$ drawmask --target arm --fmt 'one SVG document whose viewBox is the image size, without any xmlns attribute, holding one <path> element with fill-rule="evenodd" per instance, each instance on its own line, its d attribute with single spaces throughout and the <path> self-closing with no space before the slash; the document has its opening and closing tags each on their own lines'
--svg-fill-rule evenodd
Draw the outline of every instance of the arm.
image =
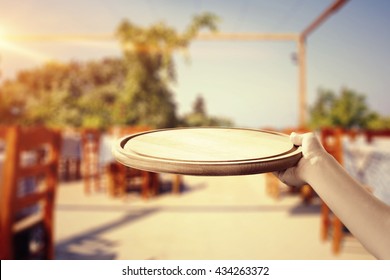
<svg viewBox="0 0 390 280">
<path fill-rule="evenodd" d="M 358 182 L 354 180 L 334 158 L 325 151 L 315 136 L 311 133 L 300 135 L 293 133 L 291 137 L 292 142 L 296 145 L 302 146 L 302 150 L 303 156 L 297 165 L 284 171 L 275 173 L 282 181 L 289 185 L 299 186 L 307 183 L 312 186 L 317 193 L 348 228 L 355 237 L 358 238 L 368 251 L 378 258 L 383 259 L 390 259 L 390 207 L 366 191 Z"/>
</svg>

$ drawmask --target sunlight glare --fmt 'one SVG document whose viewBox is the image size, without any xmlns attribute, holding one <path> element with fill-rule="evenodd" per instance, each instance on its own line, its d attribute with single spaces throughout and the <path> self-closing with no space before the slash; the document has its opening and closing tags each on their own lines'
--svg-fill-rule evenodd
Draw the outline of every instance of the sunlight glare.
<svg viewBox="0 0 390 280">
<path fill-rule="evenodd" d="M 5 27 L 0 25 L 0 51 L 4 57 L 4 51 L 6 51 L 14 53 L 25 57 L 36 62 L 44 62 L 50 60 L 49 56 L 40 52 L 32 50 L 12 42 L 9 39 Z"/>
<path fill-rule="evenodd" d="M 0 43 L 5 40 L 6 34 L 5 30 L 0 24 Z"/>
<path fill-rule="evenodd" d="M 44 54 L 18 45 L 4 40 L 0 40 L 0 49 L 6 50 L 26 57 L 30 59 L 38 62 L 42 62 L 50 60 L 49 56 Z"/>
<path fill-rule="evenodd" d="M 8 40 L 7 39 L 7 34 L 4 27 L 0 25 L 0 52 L 9 51 L 28 58 L 37 62 L 41 62 L 46 61 L 50 59 L 50 57 L 45 54 L 35 51 L 19 45 Z"/>
</svg>

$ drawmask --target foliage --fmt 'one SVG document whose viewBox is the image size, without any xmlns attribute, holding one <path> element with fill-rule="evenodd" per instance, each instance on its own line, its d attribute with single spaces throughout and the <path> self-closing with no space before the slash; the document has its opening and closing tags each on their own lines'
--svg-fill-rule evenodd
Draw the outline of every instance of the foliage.
<svg viewBox="0 0 390 280">
<path fill-rule="evenodd" d="M 146 28 L 142 28 L 128 21 L 123 21 L 118 27 L 116 32 L 123 51 L 123 58 L 106 58 L 99 61 L 60 63 L 52 62 L 35 69 L 21 71 L 14 80 L 5 81 L 0 87 L 0 123 L 29 125 L 34 124 L 43 124 L 53 126 L 67 126 L 98 128 L 106 128 L 114 124 L 133 125 L 147 125 L 153 127 L 162 127 L 175 126 L 178 122 L 173 94 L 169 87 L 171 83 L 176 82 L 176 76 L 173 58 L 173 51 L 187 48 L 191 41 L 203 27 L 215 31 L 217 18 L 214 14 L 206 13 L 195 17 L 184 32 L 180 34 L 174 29 L 163 23 L 159 23 Z"/>
<path fill-rule="evenodd" d="M 8 80 L 0 87 L 0 119 L 1 123 L 26 125 L 37 124 L 43 124 L 51 126 L 66 126 L 64 125 L 102 128 L 114 121 L 112 114 L 118 91 L 124 84 L 126 69 L 122 59 L 103 59 L 102 61 L 85 63 L 73 62 L 67 64 L 49 63 L 37 69 L 20 71 L 15 80 Z"/>
<path fill-rule="evenodd" d="M 200 95 L 198 95 L 194 102 L 193 107 L 193 111 L 183 117 L 181 121 L 182 126 L 196 127 L 203 126 L 221 126 L 226 127 L 233 126 L 233 122 L 226 118 L 210 116 L 207 115 L 206 106 L 204 98 Z"/>
<path fill-rule="evenodd" d="M 380 116 L 379 114 L 375 113 L 374 113 L 369 121 L 367 125 L 367 128 L 373 130 L 377 130 L 390 129 L 390 117 L 388 117 Z"/>
<path fill-rule="evenodd" d="M 126 20 L 121 23 L 116 31 L 121 44 L 124 56 L 126 62 L 132 65 L 131 70 L 127 74 L 125 89 L 121 94 L 127 107 L 121 109 L 122 114 L 121 118 L 125 124 L 133 124 L 138 123 L 155 127 L 168 127 L 177 125 L 177 121 L 176 110 L 172 92 L 169 88 L 169 84 L 176 81 L 176 75 L 173 58 L 173 51 L 187 48 L 190 42 L 198 33 L 201 28 L 207 28 L 215 32 L 217 17 L 209 13 L 205 13 L 194 17 L 191 23 L 184 32 L 180 34 L 174 29 L 161 22 L 146 28 L 142 28 Z"/>
<path fill-rule="evenodd" d="M 353 128 L 368 128 L 369 126 L 374 120 L 379 118 L 378 114 L 372 111 L 366 103 L 365 96 L 347 88 L 343 88 L 338 96 L 332 91 L 320 89 L 319 92 L 318 97 L 310 111 L 310 122 L 309 126 L 314 129 L 328 126 L 336 126 L 348 129 Z"/>
<path fill-rule="evenodd" d="M 207 114 L 206 110 L 206 106 L 204 98 L 200 95 L 198 95 L 195 100 L 193 106 L 193 113 L 202 114 L 200 115 L 205 115 Z"/>
</svg>

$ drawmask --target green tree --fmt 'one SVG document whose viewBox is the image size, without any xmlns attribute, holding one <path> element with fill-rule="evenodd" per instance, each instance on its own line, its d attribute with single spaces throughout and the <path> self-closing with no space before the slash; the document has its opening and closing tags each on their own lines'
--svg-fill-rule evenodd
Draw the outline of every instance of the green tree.
<svg viewBox="0 0 390 280">
<path fill-rule="evenodd" d="M 114 122 L 111 113 L 118 98 L 118 91 L 123 86 L 126 72 L 125 65 L 121 59 L 112 59 L 106 58 L 100 61 L 60 63 L 51 62 L 35 69 L 21 71 L 15 79 L 6 81 L 0 88 L 0 122 L 8 124 L 20 124 L 24 125 L 37 124 L 43 124 L 53 126 L 65 126 L 105 128 Z"/>
<path fill-rule="evenodd" d="M 214 14 L 208 13 L 203 14 L 195 16 L 184 32 L 179 33 L 173 28 L 168 26 L 162 22 L 151 26 L 147 28 L 142 28 L 126 20 L 121 23 L 117 29 L 117 35 L 120 41 L 124 56 L 126 62 L 132 65 L 127 74 L 125 85 L 121 93 L 121 102 L 118 109 L 115 112 L 117 121 L 126 124 L 139 124 L 148 125 L 154 127 L 171 127 L 177 124 L 176 108 L 173 96 L 173 93 L 169 87 L 170 83 L 177 81 L 173 56 L 174 52 L 181 49 L 186 49 L 202 28 L 207 28 L 213 31 L 217 30 L 217 18 Z"/>
<path fill-rule="evenodd" d="M 368 122 L 367 124 L 367 128 L 373 130 L 377 130 L 390 129 L 390 117 L 386 116 L 382 116 L 377 113 L 373 113 L 372 117 L 371 118 Z"/>
<path fill-rule="evenodd" d="M 195 113 L 200 114 L 205 116 L 207 113 L 206 114 L 205 102 L 204 98 L 200 95 L 198 95 L 194 102 L 193 107 L 193 113 Z"/>
<path fill-rule="evenodd" d="M 182 126 L 196 127 L 203 126 L 222 126 L 226 127 L 233 126 L 233 122 L 227 118 L 211 116 L 207 116 L 206 103 L 204 99 L 201 95 L 198 95 L 195 100 L 193 104 L 192 112 L 187 114 L 182 118 L 181 123 Z"/>
<path fill-rule="evenodd" d="M 197 34 L 201 28 L 207 28 L 215 32 L 217 17 L 210 12 L 195 17 L 184 32 L 180 33 L 163 23 L 156 24 L 146 28 L 142 28 L 125 20 L 118 26 L 117 35 L 123 50 L 123 58 L 105 58 L 98 61 L 61 63 L 51 62 L 34 69 L 21 71 L 15 79 L 4 82 L 0 87 L 0 123 L 29 125 L 34 124 L 44 124 L 54 126 L 64 126 L 68 125 L 78 127 L 106 128 L 114 124 L 137 125 L 146 125 L 154 127 L 169 127 L 177 124 L 176 108 L 170 84 L 176 81 L 176 76 L 173 58 L 174 51 L 187 48 L 191 41 Z"/>
<path fill-rule="evenodd" d="M 365 96 L 350 89 L 343 88 L 338 96 L 332 91 L 320 89 L 319 92 L 318 97 L 310 111 L 310 127 L 317 128 L 328 126 L 335 126 L 348 129 L 353 128 L 367 128 L 369 123 L 375 118 L 375 114 L 366 103 Z"/>
</svg>

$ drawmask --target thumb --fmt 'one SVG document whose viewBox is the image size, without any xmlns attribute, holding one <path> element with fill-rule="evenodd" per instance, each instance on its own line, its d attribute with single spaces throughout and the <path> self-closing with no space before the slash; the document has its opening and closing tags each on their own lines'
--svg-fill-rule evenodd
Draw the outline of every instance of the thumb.
<svg viewBox="0 0 390 280">
<path fill-rule="evenodd" d="M 293 144 L 297 146 L 301 146 L 302 144 L 303 138 L 301 134 L 298 134 L 294 132 L 293 131 L 290 135 L 290 139 Z"/>
</svg>

